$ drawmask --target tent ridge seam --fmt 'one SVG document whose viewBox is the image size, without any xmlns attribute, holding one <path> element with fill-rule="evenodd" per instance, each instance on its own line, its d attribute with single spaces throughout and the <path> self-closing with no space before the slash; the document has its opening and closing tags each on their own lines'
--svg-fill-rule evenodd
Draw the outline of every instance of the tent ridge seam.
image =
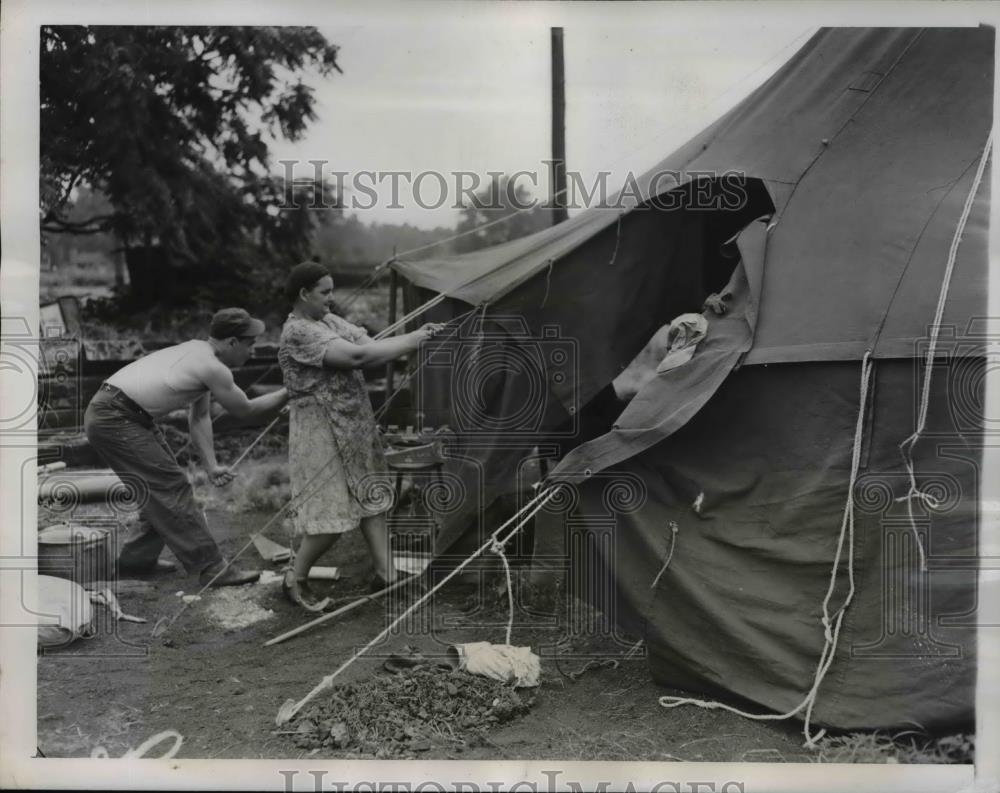
<svg viewBox="0 0 1000 793">
<path fill-rule="evenodd" d="M 823 155 L 847 127 L 853 122 L 855 117 L 879 91 L 889 78 L 906 54 L 921 36 L 925 29 L 920 27 L 896 59 L 886 70 L 882 78 L 872 90 L 867 92 L 856 108 L 828 138 L 823 139 L 819 150 L 806 166 L 794 183 L 792 190 L 781 209 L 776 212 L 775 225 L 779 222 L 785 210 L 789 205 L 799 186 Z"/>
</svg>

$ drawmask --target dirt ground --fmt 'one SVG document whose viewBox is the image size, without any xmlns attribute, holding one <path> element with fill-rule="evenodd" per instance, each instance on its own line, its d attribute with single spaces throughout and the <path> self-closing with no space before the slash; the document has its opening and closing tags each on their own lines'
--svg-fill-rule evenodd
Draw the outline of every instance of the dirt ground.
<svg viewBox="0 0 1000 793">
<path fill-rule="evenodd" d="M 46 757 L 87 757 L 100 745 L 114 758 L 163 730 L 177 730 L 185 740 L 177 756 L 189 758 L 233 758 L 374 757 L 335 749 L 305 751 L 296 747 L 285 728 L 276 728 L 275 717 L 285 699 L 298 699 L 389 624 L 385 604 L 370 604 L 280 645 L 264 648 L 263 642 L 308 620 L 283 599 L 279 582 L 210 591 L 186 606 L 178 593 L 194 594 L 199 588 L 195 579 L 176 572 L 122 585 L 118 597 L 124 612 L 148 619 L 147 623 L 114 622 L 98 606 L 98 635 L 38 656 L 38 744 Z M 629 647 L 590 635 L 565 636 L 550 614 L 519 612 L 511 643 L 529 646 L 542 656 L 542 677 L 533 708 L 527 715 L 497 727 L 480 740 L 432 745 L 411 756 L 423 759 L 535 760 L 653 760 L 805 762 L 815 758 L 802 748 L 798 725 L 757 723 L 723 712 L 684 708 L 668 711 L 657 705 L 659 695 L 678 693 L 652 684 L 642 654 L 619 664 L 590 670 L 574 681 L 568 676 L 593 658 L 620 659 Z M 346 671 L 337 681 L 347 683 L 382 675 L 386 657 L 412 645 L 427 655 L 440 655 L 449 644 L 473 641 L 503 642 L 508 614 L 506 598 L 469 581 L 443 589 L 427 607 Z M 371 571 L 361 536 L 349 536 L 320 563 L 340 566 L 343 577 L 331 585 L 332 596 L 346 596 L 363 589 Z M 234 554 L 269 516 L 263 513 L 229 514 L 212 510 L 208 519 L 226 554 Z M 153 638 L 152 629 L 160 618 L 173 618 L 184 608 L 163 637 Z M 261 562 L 252 547 L 241 558 L 277 573 L 279 567 Z"/>
</svg>

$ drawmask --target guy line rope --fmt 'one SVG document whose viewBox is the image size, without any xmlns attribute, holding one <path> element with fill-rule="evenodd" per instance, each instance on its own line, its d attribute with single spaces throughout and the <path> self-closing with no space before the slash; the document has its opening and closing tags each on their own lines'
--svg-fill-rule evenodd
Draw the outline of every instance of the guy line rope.
<svg viewBox="0 0 1000 793">
<path fill-rule="evenodd" d="M 499 545 L 501 548 L 556 495 L 561 485 L 557 484 L 542 490 L 529 502 L 491 534 L 487 541 L 419 599 L 410 606 L 388 626 L 367 644 L 339 666 L 334 672 L 324 678 L 304 697 L 297 702 L 289 699 L 280 708 L 275 721 L 279 726 L 288 722 L 310 701 L 321 692 L 330 688 L 337 677 L 370 649 L 377 644 L 404 620 L 469 564 L 485 552 Z M 520 517 L 519 522 L 504 537 L 500 537 L 501 532 Z M 510 636 L 510 628 L 508 627 L 508 644 Z"/>
<path fill-rule="evenodd" d="M 358 298 L 363 291 L 377 279 L 380 273 L 401 257 L 424 251 L 470 235 L 499 224 L 507 222 L 525 212 L 531 211 L 535 207 L 521 207 L 502 217 L 478 225 L 470 229 L 409 249 L 398 254 L 394 254 L 374 267 L 372 273 L 348 296 L 341 308 L 347 308 Z M 755 69 L 714 98 L 720 98 L 761 70 L 812 30 L 807 27 L 784 47 Z M 625 161 L 627 157 L 645 149 L 653 142 L 660 140 L 666 134 L 661 132 L 648 142 L 634 149 L 630 153 L 616 161 L 611 167 L 615 167 Z M 256 385 L 273 370 L 273 364 L 250 385 Z M 567 187 L 553 193 L 552 199 L 561 197 L 569 191 Z M 618 214 L 618 234 L 620 240 L 621 224 L 621 213 Z M 431 302 L 415 312 L 428 309 L 436 301 Z M 617 240 L 614 254 L 612 258 L 612 264 L 617 253 Z M 552 261 L 549 261 L 549 275 L 551 275 Z M 259 436 L 254 443 L 260 440 Z"/>
<path fill-rule="evenodd" d="M 292 497 L 259 529 L 249 536 L 248 540 L 210 581 L 203 585 L 196 594 L 199 598 L 211 585 L 217 577 L 222 575 L 253 543 L 255 539 L 269 528 L 284 514 L 290 511 L 295 503 L 303 503 L 317 493 L 321 485 L 325 485 L 330 477 L 318 481 L 321 474 L 327 471 L 334 461 L 332 457 L 326 464 L 320 467 L 298 495 Z M 160 636 L 173 625 L 191 603 L 186 601 L 174 616 L 168 620 L 162 618 L 154 626 L 151 634 L 155 637 Z M 229 468 L 235 468 L 268 431 L 270 431 L 280 418 L 280 413 L 257 437 Z M 450 333 L 440 341 L 447 341 L 460 327 L 461 321 L 471 313 L 475 313 L 478 309 L 474 308 L 450 320 L 446 324 L 456 323 Z M 382 406 L 376 414 L 376 420 L 384 412 L 392 398 L 401 391 L 397 390 Z M 389 330 L 380 333 L 376 338 L 383 338 Z"/>
<path fill-rule="evenodd" d="M 925 360 L 923 381 L 915 431 L 899 445 L 909 480 L 909 491 L 896 501 L 906 500 L 911 527 L 920 553 L 921 570 L 927 572 L 926 555 L 917 530 L 913 507 L 913 499 L 919 499 L 933 509 L 937 504 L 936 500 L 931 494 L 921 491 L 917 485 L 913 457 L 913 451 L 925 428 L 929 403 L 929 396 L 935 355 L 942 319 L 960 243 L 990 155 L 993 136 L 991 132 L 984 147 L 973 183 L 968 194 L 950 246 L 948 258 L 933 321 L 930 327 L 930 340 Z"/>
</svg>

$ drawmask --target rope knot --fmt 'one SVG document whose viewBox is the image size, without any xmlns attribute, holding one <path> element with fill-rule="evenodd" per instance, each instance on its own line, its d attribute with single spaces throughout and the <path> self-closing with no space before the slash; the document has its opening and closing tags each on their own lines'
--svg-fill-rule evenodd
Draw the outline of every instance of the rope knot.
<svg viewBox="0 0 1000 793">
<path fill-rule="evenodd" d="M 825 642 L 830 645 L 833 641 L 832 628 L 831 621 L 828 615 L 824 614 L 821 621 L 823 626 Z"/>
<path fill-rule="evenodd" d="M 923 502 L 929 508 L 936 511 L 942 507 L 943 501 L 930 493 L 923 491 L 916 487 L 911 486 L 910 490 L 906 494 L 895 499 L 896 503 L 915 499 Z"/>
</svg>

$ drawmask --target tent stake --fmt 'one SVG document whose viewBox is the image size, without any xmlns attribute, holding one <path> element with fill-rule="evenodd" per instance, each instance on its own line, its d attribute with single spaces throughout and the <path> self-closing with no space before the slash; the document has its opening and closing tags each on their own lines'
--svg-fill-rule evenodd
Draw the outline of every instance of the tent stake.
<svg viewBox="0 0 1000 793">
<path fill-rule="evenodd" d="M 309 622 L 265 642 L 264 647 L 276 645 L 307 631 L 314 627 L 329 621 L 339 616 L 355 609 L 368 602 L 376 600 L 412 581 L 412 577 L 406 576 L 380 591 L 362 597 L 334 611 L 316 618 Z"/>
</svg>

